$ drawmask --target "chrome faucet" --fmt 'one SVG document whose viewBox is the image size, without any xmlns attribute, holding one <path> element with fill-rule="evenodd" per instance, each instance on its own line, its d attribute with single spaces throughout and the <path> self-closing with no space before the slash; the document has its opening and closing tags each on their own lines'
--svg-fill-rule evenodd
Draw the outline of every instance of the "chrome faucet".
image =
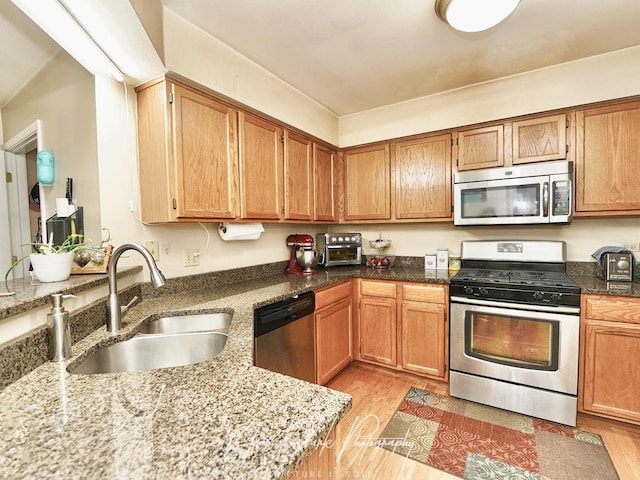
<svg viewBox="0 0 640 480">
<path fill-rule="evenodd" d="M 107 329 L 110 333 L 114 334 L 118 332 L 121 327 L 121 316 L 128 307 L 121 307 L 118 296 L 116 279 L 117 273 L 116 267 L 118 260 L 123 253 L 128 250 L 136 250 L 143 256 L 146 261 L 149 268 L 152 285 L 156 288 L 164 286 L 166 280 L 164 276 L 157 266 L 150 252 L 142 245 L 134 243 L 124 244 L 118 247 L 113 252 L 108 267 L 108 277 L 109 287 Z"/>
</svg>

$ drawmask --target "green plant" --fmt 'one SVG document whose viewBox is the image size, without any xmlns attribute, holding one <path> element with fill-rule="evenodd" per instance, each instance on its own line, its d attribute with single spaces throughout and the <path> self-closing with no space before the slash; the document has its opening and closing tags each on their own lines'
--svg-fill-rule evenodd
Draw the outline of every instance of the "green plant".
<svg viewBox="0 0 640 480">
<path fill-rule="evenodd" d="M 31 246 L 35 251 L 16 260 L 10 267 L 5 274 L 5 285 L 8 292 L 8 278 L 11 273 L 18 265 L 32 254 L 39 255 L 73 253 L 80 249 L 87 249 L 87 245 L 91 242 L 91 239 L 82 234 L 70 234 L 61 245 L 53 245 L 51 237 L 49 243 L 28 243 L 19 245 L 22 247 Z"/>
</svg>

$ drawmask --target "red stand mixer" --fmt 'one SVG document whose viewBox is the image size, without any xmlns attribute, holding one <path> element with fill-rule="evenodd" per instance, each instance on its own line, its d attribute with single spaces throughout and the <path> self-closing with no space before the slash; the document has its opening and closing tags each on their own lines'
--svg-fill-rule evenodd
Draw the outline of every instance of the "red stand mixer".
<svg viewBox="0 0 640 480">
<path fill-rule="evenodd" d="M 317 273 L 316 267 L 318 260 L 317 251 L 314 250 L 314 236 L 307 234 L 292 234 L 287 237 L 286 242 L 291 249 L 291 253 L 289 262 L 284 272 L 288 274 L 303 275 L 312 275 Z"/>
</svg>

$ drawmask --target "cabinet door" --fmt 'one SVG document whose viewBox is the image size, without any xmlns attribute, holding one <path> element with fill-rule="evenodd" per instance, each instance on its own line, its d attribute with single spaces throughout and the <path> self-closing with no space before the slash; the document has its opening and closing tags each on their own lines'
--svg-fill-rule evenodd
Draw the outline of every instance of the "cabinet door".
<svg viewBox="0 0 640 480">
<path fill-rule="evenodd" d="M 328 307 L 320 309 L 315 313 L 316 331 L 316 382 L 322 386 L 326 383 L 353 360 L 352 315 L 352 303 L 350 295 Z"/>
<path fill-rule="evenodd" d="M 236 217 L 238 189 L 237 136 L 237 111 L 205 95 L 174 84 L 172 88 L 173 96 L 172 115 L 174 123 L 176 179 L 177 200 L 175 205 L 177 218 L 231 219 Z"/>
<path fill-rule="evenodd" d="M 284 188 L 285 210 L 285 219 L 312 221 L 314 214 L 313 156 L 313 146 L 311 140 L 301 135 L 285 131 L 284 136 Z"/>
<path fill-rule="evenodd" d="M 396 366 L 396 299 L 371 297 L 361 297 L 360 304 L 359 332 L 360 336 L 360 359 L 385 365 Z"/>
<path fill-rule="evenodd" d="M 254 116 L 240 112 L 239 117 L 240 142 L 241 218 L 245 219 L 268 220 L 277 220 L 281 218 L 283 206 L 283 153 L 282 142 L 283 130 L 279 126 Z"/>
<path fill-rule="evenodd" d="M 401 331 L 400 333 L 402 340 L 401 364 L 403 369 L 441 378 L 445 378 L 445 344 L 446 312 L 443 305 L 409 301 L 402 301 Z"/>
<path fill-rule="evenodd" d="M 638 168 L 638 153 L 640 149 L 640 101 L 630 103 L 578 111 L 576 116 L 577 130 L 576 153 L 576 213 L 600 215 L 609 215 L 640 214 L 640 168 Z"/>
<path fill-rule="evenodd" d="M 344 183 L 345 215 L 345 220 L 383 220 L 391 218 L 391 187 L 390 154 L 389 144 L 350 149 L 344 153 L 344 161 L 345 179 Z"/>
<path fill-rule="evenodd" d="M 617 322 L 586 321 L 584 341 L 583 388 L 583 407 L 585 411 L 623 420 L 640 423 L 640 396 L 638 388 L 640 380 L 640 325 Z"/>
<path fill-rule="evenodd" d="M 174 190 L 170 174 L 173 175 L 173 156 L 171 152 L 171 142 L 168 136 L 170 131 L 168 124 L 170 120 L 169 97 L 171 87 L 164 80 L 147 86 L 136 91 L 138 120 L 138 148 L 140 187 L 140 201 L 141 219 L 146 223 L 162 223 L 175 221 L 175 212 L 173 208 Z"/>
<path fill-rule="evenodd" d="M 458 170 L 460 171 L 491 167 L 500 167 L 504 165 L 504 133 L 503 124 L 458 132 Z"/>
<path fill-rule="evenodd" d="M 513 122 L 512 161 L 514 165 L 533 162 L 566 159 L 567 143 L 566 136 L 567 122 L 565 113 L 553 116 Z"/>
<path fill-rule="evenodd" d="M 314 144 L 314 187 L 315 197 L 314 201 L 315 211 L 314 220 L 319 221 L 327 221 L 332 222 L 336 221 L 334 187 L 334 176 L 336 157 L 336 152 L 327 148 Z"/>
<path fill-rule="evenodd" d="M 395 143 L 394 148 L 395 201 L 395 218 L 400 219 L 441 218 L 451 218 L 452 214 L 451 207 L 451 134 L 437 136 Z"/>
</svg>

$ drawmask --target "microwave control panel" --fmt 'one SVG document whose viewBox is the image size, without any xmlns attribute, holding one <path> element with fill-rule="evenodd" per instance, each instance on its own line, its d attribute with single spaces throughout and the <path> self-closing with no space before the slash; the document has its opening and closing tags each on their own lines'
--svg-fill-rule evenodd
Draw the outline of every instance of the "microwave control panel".
<svg viewBox="0 0 640 480">
<path fill-rule="evenodd" d="M 571 214 L 570 208 L 571 190 L 571 182 L 567 180 L 561 181 L 554 181 L 552 190 L 553 194 L 552 213 L 554 216 L 567 215 Z"/>
</svg>

